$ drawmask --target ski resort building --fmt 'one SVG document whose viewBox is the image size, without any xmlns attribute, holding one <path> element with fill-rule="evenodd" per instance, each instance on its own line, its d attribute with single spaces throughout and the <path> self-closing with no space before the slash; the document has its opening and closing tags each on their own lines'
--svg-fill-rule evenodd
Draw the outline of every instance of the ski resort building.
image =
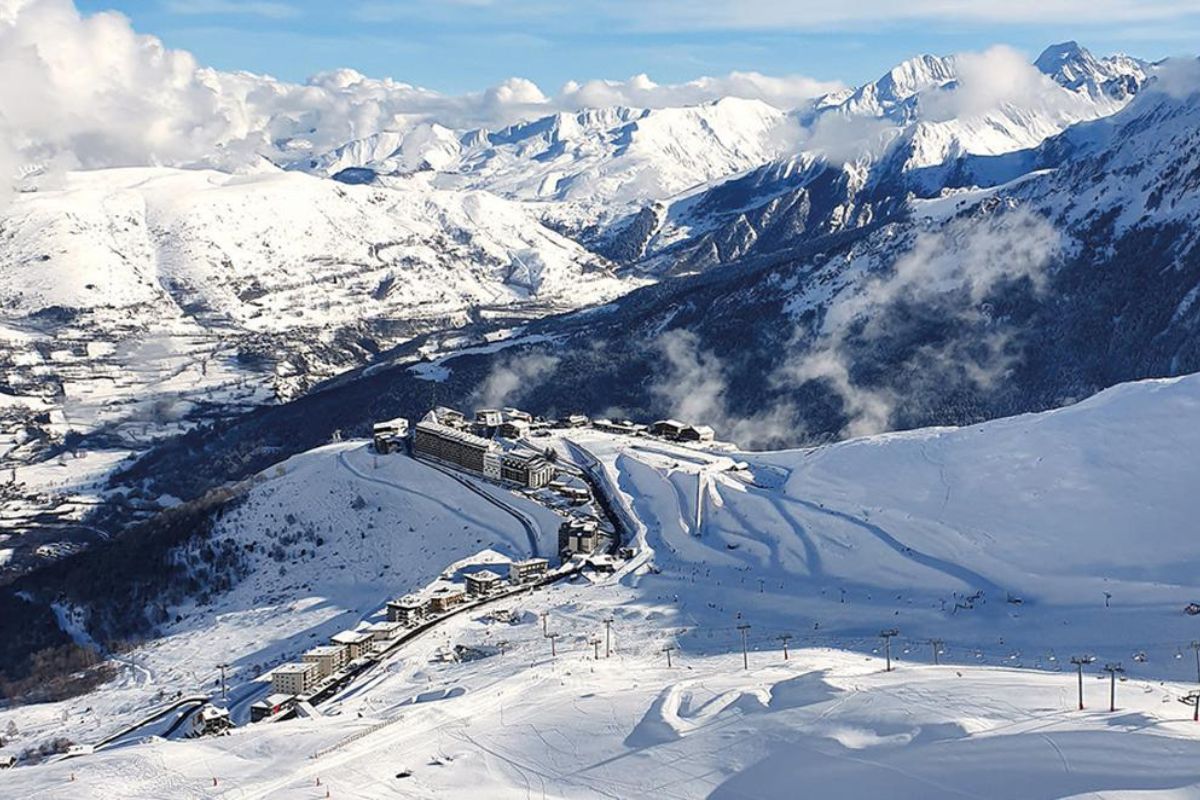
<svg viewBox="0 0 1200 800">
<path fill-rule="evenodd" d="M 465 576 L 466 588 L 467 593 L 472 596 L 482 596 L 492 591 L 499 586 L 501 576 L 494 572 L 485 569 Z"/>
<path fill-rule="evenodd" d="M 507 407 L 503 409 L 504 419 L 507 421 L 517 421 L 531 424 L 534 421 L 532 415 L 526 412 L 516 408 Z"/>
<path fill-rule="evenodd" d="M 193 728 L 198 735 L 207 736 L 218 735 L 232 729 L 234 725 L 227 709 L 217 707 L 206 703 L 195 715 L 193 723 Z"/>
<path fill-rule="evenodd" d="M 291 709 L 296 699 L 292 694 L 274 693 L 266 698 L 251 705 L 250 710 L 251 722 L 257 722 L 267 718 L 274 717 Z"/>
<path fill-rule="evenodd" d="M 497 433 L 502 437 L 515 440 L 527 436 L 531 428 L 531 422 L 520 419 L 506 419 L 497 429 Z"/>
<path fill-rule="evenodd" d="M 314 663 L 318 665 L 320 677 L 327 677 L 345 666 L 349 660 L 348 649 L 341 645 L 324 645 L 313 648 L 302 655 L 302 661 L 306 663 Z"/>
<path fill-rule="evenodd" d="M 504 420 L 503 414 L 500 410 L 494 409 L 478 409 L 475 413 L 475 418 L 473 426 L 477 431 L 487 431 L 483 435 L 491 435 L 501 425 Z"/>
<path fill-rule="evenodd" d="M 427 607 L 430 613 L 442 613 L 464 602 L 466 598 L 463 588 L 456 586 L 444 586 L 439 588 L 430 596 Z"/>
<path fill-rule="evenodd" d="M 373 443 L 375 451 L 381 454 L 385 454 L 402 449 L 404 440 L 409 431 L 409 424 L 407 419 L 397 418 L 392 420 L 375 423 L 373 427 Z"/>
<path fill-rule="evenodd" d="M 340 645 L 346 647 L 348 660 L 353 660 L 369 653 L 371 649 L 372 635 L 364 631 L 351 631 L 347 630 L 334 635 L 331 639 L 332 645 Z"/>
<path fill-rule="evenodd" d="M 650 431 L 653 435 L 675 441 L 708 443 L 714 441 L 715 433 L 711 427 L 704 425 L 692 425 L 671 419 L 655 421 L 651 427 Z"/>
<path fill-rule="evenodd" d="M 501 479 L 530 488 L 539 488 L 546 485 L 554 478 L 556 471 L 554 466 L 542 456 L 535 453 L 512 452 L 503 454 L 501 458 Z"/>
<path fill-rule="evenodd" d="M 496 445 L 490 440 L 427 418 L 416 425 L 413 441 L 413 451 L 415 455 L 448 463 L 490 477 L 489 472 L 495 472 L 494 477 L 499 478 L 499 458 Z"/>
<path fill-rule="evenodd" d="M 312 662 L 282 664 L 272 672 L 272 688 L 275 693 L 287 695 L 300 695 L 305 693 L 314 686 L 320 677 L 319 664 Z"/>
<path fill-rule="evenodd" d="M 590 555 L 598 549 L 600 541 L 600 533 L 598 520 L 591 518 L 572 517 L 561 524 L 559 530 L 559 550 L 561 555 L 568 556 L 578 554 Z"/>
<path fill-rule="evenodd" d="M 389 622 L 397 622 L 403 625 L 412 627 L 424 617 L 425 603 L 417 597 L 409 595 L 387 603 L 387 617 Z"/>
<path fill-rule="evenodd" d="M 413 440 L 413 453 L 417 456 L 438 461 L 499 481 L 506 481 L 530 488 L 539 488 L 553 479 L 556 470 L 545 458 L 535 453 L 504 452 L 493 440 L 445 423 L 443 410 L 434 410 L 416 425 Z M 503 424 L 499 411 L 485 409 L 477 412 L 475 430 L 492 434 Z"/>
<path fill-rule="evenodd" d="M 541 578 L 547 574 L 549 563 L 547 559 L 541 558 L 532 558 L 525 560 L 511 563 L 509 567 L 509 578 L 511 583 L 518 584 Z"/>
<path fill-rule="evenodd" d="M 370 624 L 362 630 L 370 634 L 374 650 L 383 650 L 402 633 L 404 627 L 400 622 L 384 621 Z"/>
</svg>

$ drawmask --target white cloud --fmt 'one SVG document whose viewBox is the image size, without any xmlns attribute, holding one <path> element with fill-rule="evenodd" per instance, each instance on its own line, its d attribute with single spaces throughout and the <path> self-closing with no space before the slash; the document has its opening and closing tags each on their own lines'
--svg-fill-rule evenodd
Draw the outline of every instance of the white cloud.
<svg viewBox="0 0 1200 800">
<path fill-rule="evenodd" d="M 1147 86 L 1152 90 L 1165 93 L 1176 99 L 1184 99 L 1200 91 L 1200 59 L 1189 57 L 1168 59 L 1155 66 L 1151 72 L 1152 82 Z"/>
<path fill-rule="evenodd" d="M 995 46 L 985 51 L 958 54 L 955 58 L 956 82 L 950 87 L 928 91 L 921 95 L 922 117 L 930 121 L 946 120 L 982 114 L 1007 104 L 1027 108 L 1033 108 L 1079 102 L 1079 98 L 1033 66 L 1025 55 L 1008 46 Z"/>
<path fill-rule="evenodd" d="M 918 235 L 910 248 L 889 267 L 861 284 L 851 286 L 836 297 L 825 315 L 822 332 L 815 344 L 784 363 L 770 378 L 780 387 L 798 386 L 810 381 L 821 381 L 840 398 L 848 421 L 842 435 L 859 436 L 890 430 L 898 395 L 888 386 L 863 386 L 852 378 L 856 349 L 865 345 L 883 345 L 895 339 L 892 311 L 904 306 L 936 310 L 943 321 L 962 323 L 982 332 L 978 336 L 920 348 L 907 358 L 891 365 L 891 373 L 934 384 L 959 380 L 987 389 L 1005 377 L 1017 362 L 1008 347 L 1012 331 L 992 324 L 985 303 L 988 294 L 1000 283 L 1027 279 L 1038 292 L 1045 286 L 1046 270 L 1063 248 L 1061 234 L 1045 219 L 1020 208 L 987 218 L 951 221 L 942 229 Z"/>
<path fill-rule="evenodd" d="M 762 409 L 750 416 L 741 416 L 730 411 L 727 397 L 729 390 L 726 365 L 715 353 L 701 348 L 698 337 L 688 330 L 675 329 L 661 334 L 651 345 L 663 361 L 660 378 L 650 386 L 651 393 L 669 416 L 694 424 L 706 424 L 714 427 L 719 438 L 737 443 L 744 447 L 763 448 L 792 443 L 798 438 L 797 408 L 786 402 Z"/>
<path fill-rule="evenodd" d="M 560 364 L 559 357 L 535 352 L 499 360 L 494 363 L 482 384 L 473 392 L 470 402 L 475 408 L 499 408 L 518 402 L 526 393 L 550 377 Z"/>
<path fill-rule="evenodd" d="M 818 96 L 844 88 L 840 82 L 821 81 L 799 75 L 773 77 L 754 72 L 734 72 L 721 78 L 703 77 L 686 83 L 665 85 L 656 84 L 645 74 L 634 76 L 625 81 L 593 80 L 582 83 L 568 82 L 553 101 L 558 107 L 568 109 L 619 105 L 652 108 L 698 104 L 725 97 L 761 100 L 782 109 L 792 109 Z"/>
<path fill-rule="evenodd" d="M 620 104 L 649 107 L 703 102 L 727 95 L 751 97 L 789 106 L 831 87 L 803 77 L 771 78 L 754 73 L 739 73 L 676 85 L 659 85 L 642 75 L 626 81 L 571 84 L 552 97 L 528 80 L 515 77 L 481 92 L 448 96 L 391 79 L 370 79 L 350 69 L 321 73 L 301 85 L 243 72 L 222 72 L 200 67 L 189 53 L 167 49 L 158 38 L 136 34 L 125 17 L 111 12 L 82 16 L 70 0 L 0 0 L 0 68 L 5 79 L 0 87 L 0 163 L 20 169 L 29 163 L 51 168 L 121 166 L 147 164 L 237 166 L 250 164 L 260 155 L 287 161 L 332 148 L 349 140 L 427 120 L 453 128 L 500 127 L 538 115 L 590 105 Z M 253 13 L 284 13 L 286 3 L 254 3 Z M 196 9 L 217 9 L 227 0 L 205 0 Z"/>
</svg>

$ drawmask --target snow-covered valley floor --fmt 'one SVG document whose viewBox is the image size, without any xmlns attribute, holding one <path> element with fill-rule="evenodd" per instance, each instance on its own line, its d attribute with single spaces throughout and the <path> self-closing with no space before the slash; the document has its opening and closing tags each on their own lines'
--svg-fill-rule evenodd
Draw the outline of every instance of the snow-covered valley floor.
<svg viewBox="0 0 1200 800">
<path fill-rule="evenodd" d="M 565 457 L 595 464 L 637 527 L 634 566 L 609 580 L 576 578 L 514 601 L 515 625 L 472 612 L 445 622 L 320 708 L 322 718 L 243 726 L 230 737 L 189 742 L 133 740 L 92 755 L 0 775 L 13 796 L 56 797 L 578 797 L 1068 797 L 1078 795 L 1200 797 L 1200 728 L 1180 701 L 1197 679 L 1190 642 L 1200 638 L 1200 619 L 1183 612 L 1196 597 L 1200 507 L 1200 376 L 1119 386 L 1069 408 L 973 426 L 884 435 L 806 451 L 731 454 L 576 429 L 547 438 Z M 157 693 L 212 691 L 218 662 L 232 662 L 236 705 L 266 691 L 256 675 L 341 628 L 376 616 L 383 601 L 426 583 L 463 558 L 514 558 L 552 549 L 558 516 L 515 493 L 486 490 L 534 518 L 542 533 L 533 541 L 518 521 L 444 474 L 403 456 L 375 457 L 358 441 L 303 453 L 266 472 L 247 498 L 221 520 L 216 536 L 254 545 L 247 577 L 211 605 L 174 609 L 164 637 L 132 652 L 120 681 L 72 701 L 0 711 L 0 731 L 12 720 L 21 731 L 15 750 L 54 734 L 92 742 L 154 706 Z M 498 645 L 506 653 L 457 664 L 437 658 L 448 645 Z M 1095 654 L 1084 674 L 1088 711 L 1077 712 L 1071 655 Z M 895 672 L 885 673 L 878 632 L 895 627 Z M 1123 664 L 1115 713 L 1108 713 L 1108 662 Z M 605 618 L 611 618 L 614 655 L 605 659 Z M 538 619 L 557 637 L 555 658 Z M 781 635 L 793 649 L 783 662 Z"/>
</svg>

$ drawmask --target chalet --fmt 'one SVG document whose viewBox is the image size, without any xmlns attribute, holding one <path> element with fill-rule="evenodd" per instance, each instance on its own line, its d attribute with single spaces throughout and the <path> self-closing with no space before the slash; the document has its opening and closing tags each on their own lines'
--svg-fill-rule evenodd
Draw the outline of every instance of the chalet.
<svg viewBox="0 0 1200 800">
<path fill-rule="evenodd" d="M 587 562 L 596 573 L 610 574 L 615 573 L 619 562 L 611 556 L 606 554 L 599 554 L 588 557 Z"/>
<path fill-rule="evenodd" d="M 223 708 L 219 708 L 210 704 L 204 704 L 193 718 L 193 729 L 201 736 L 219 735 L 228 731 L 234 727 L 229 711 Z"/>
<path fill-rule="evenodd" d="M 547 574 L 549 563 L 547 559 L 541 558 L 533 558 L 511 563 L 509 567 L 509 581 L 515 585 L 542 578 Z"/>
<path fill-rule="evenodd" d="M 16 756 L 9 754 L 0 755 L 0 769 L 8 769 L 14 767 L 16 764 Z"/>
<path fill-rule="evenodd" d="M 646 431 L 646 426 L 638 424 L 628 420 L 615 420 L 599 419 L 593 421 L 593 427 L 598 430 L 605 432 L 629 435 L 637 435 Z"/>
<path fill-rule="evenodd" d="M 585 415 L 581 414 L 571 414 L 561 420 L 561 424 L 565 427 L 575 428 L 587 426 L 589 422 L 589 418 Z"/>
<path fill-rule="evenodd" d="M 364 631 L 353 631 L 347 630 L 334 635 L 331 639 L 332 645 L 343 645 L 347 650 L 348 660 L 352 661 L 368 654 L 371 650 L 372 635 Z"/>
<path fill-rule="evenodd" d="M 318 665 L 320 678 L 327 677 L 341 669 L 348 663 L 349 659 L 348 647 L 341 645 L 334 644 L 319 646 L 311 649 L 302 655 L 302 661 L 306 663 L 314 663 Z"/>
<path fill-rule="evenodd" d="M 480 596 L 485 595 L 497 588 L 501 579 L 501 576 L 490 570 L 485 569 L 478 572 L 471 573 L 465 576 L 466 586 L 466 590 L 469 595 L 476 596 Z"/>
<path fill-rule="evenodd" d="M 591 501 L 592 497 L 590 490 L 584 487 L 578 487 L 565 484 L 561 484 L 551 487 L 557 493 L 570 501 L 573 505 L 578 504 L 583 504 Z"/>
<path fill-rule="evenodd" d="M 714 441 L 715 433 L 711 427 L 704 425 L 691 425 L 671 419 L 654 422 L 650 430 L 653 435 L 675 441 L 707 443 Z"/>
<path fill-rule="evenodd" d="M 409 431 L 409 424 L 407 419 L 397 418 L 392 420 L 375 423 L 373 427 L 373 440 L 374 448 L 377 453 L 385 454 L 399 450 L 403 447 L 403 442 Z"/>
<path fill-rule="evenodd" d="M 410 595 L 387 603 L 387 615 L 388 621 L 397 622 L 410 627 L 416 624 L 424 616 L 424 603 L 419 598 Z"/>
<path fill-rule="evenodd" d="M 687 442 L 710 443 L 714 441 L 715 433 L 711 427 L 704 425 L 688 425 L 679 433 L 678 440 Z"/>
<path fill-rule="evenodd" d="M 509 439 L 519 439 L 528 435 L 531 428 L 531 423 L 527 421 L 518 419 L 507 419 L 497 428 L 497 433 L 502 437 Z"/>
<path fill-rule="evenodd" d="M 533 419 L 532 415 L 526 412 L 515 408 L 507 407 L 503 409 L 504 419 L 507 421 L 519 421 L 527 423 L 532 423 Z"/>
<path fill-rule="evenodd" d="M 585 518 L 573 517 L 563 522 L 559 529 L 559 552 L 565 557 L 576 554 L 593 554 L 599 546 L 600 534 L 598 521 L 593 518 Z"/>
<path fill-rule="evenodd" d="M 372 644 L 377 651 L 385 648 L 401 635 L 404 627 L 400 622 L 385 621 L 387 622 L 375 622 L 362 629 L 372 636 Z"/>
<path fill-rule="evenodd" d="M 650 430 L 653 435 L 673 440 L 677 440 L 687 425 L 674 419 L 668 419 L 666 420 L 660 420 L 653 423 Z"/>
<path fill-rule="evenodd" d="M 444 586 L 435 590 L 428 600 L 427 608 L 430 613 L 442 613 L 462 603 L 466 600 L 464 589 L 458 586 L 448 587 Z"/>
<path fill-rule="evenodd" d="M 527 452 L 512 452 L 501 455 L 501 479 L 530 488 L 539 488 L 548 484 L 554 477 L 556 473 L 555 467 L 545 458 L 537 453 Z"/>
<path fill-rule="evenodd" d="M 276 668 L 272 673 L 272 690 L 276 693 L 290 695 L 300 695 L 305 693 L 314 686 L 319 678 L 319 667 L 317 663 L 307 662 L 305 663 L 287 663 Z"/>
<path fill-rule="evenodd" d="M 274 717 L 291 709 L 295 701 L 295 697 L 288 694 L 276 693 L 270 695 L 266 698 L 251 705 L 250 710 L 251 722 L 257 722 L 267 718 Z"/>
</svg>

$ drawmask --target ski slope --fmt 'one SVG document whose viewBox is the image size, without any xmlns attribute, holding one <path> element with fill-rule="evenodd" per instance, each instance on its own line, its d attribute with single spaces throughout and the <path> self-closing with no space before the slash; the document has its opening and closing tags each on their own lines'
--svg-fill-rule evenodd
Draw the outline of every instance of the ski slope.
<svg viewBox="0 0 1200 800">
<path fill-rule="evenodd" d="M 44 797 L 330 797 L 795 797 L 798 785 L 816 797 L 1169 798 L 1198 796 L 1199 731 L 1180 699 L 1197 677 L 1189 646 L 1199 622 L 1182 611 L 1193 592 L 1196 449 L 1200 432 L 1200 376 L 1121 385 L 1071 407 L 961 428 L 886 434 L 810 450 L 746 453 L 571 429 L 549 438 L 566 459 L 592 459 L 638 526 L 639 568 L 610 578 L 580 577 L 513 601 L 513 624 L 477 612 L 449 619 L 304 720 L 244 727 L 217 740 L 133 743 L 64 763 L 16 769 L 2 778 L 16 794 Z M 114 724 L 155 687 L 210 686 L 219 659 L 235 660 L 238 703 L 252 696 L 252 673 L 374 613 L 382 601 L 470 559 L 503 560 L 531 549 L 521 522 L 441 473 L 404 457 L 374 458 L 362 444 L 348 441 L 298 456 L 267 472 L 246 500 L 223 519 L 218 534 L 257 544 L 248 577 L 208 608 L 189 608 L 167 636 L 130 655 L 148 673 L 149 686 L 114 685 L 67 703 L 0 712 L 30 734 L 100 732 L 83 707 Z M 490 488 L 496 498 L 533 517 L 550 545 L 557 517 L 512 493 Z M 1086 711 L 1078 712 L 1071 655 L 1095 654 L 1084 675 Z M 893 626 L 895 672 L 885 672 L 879 631 Z M 1124 665 L 1110 714 L 1105 662 Z M 460 662 L 441 658 L 455 644 L 493 655 Z M 279 561 L 269 553 L 285 531 L 299 532 Z M 558 651 L 553 658 L 538 617 L 544 611 Z"/>
</svg>

